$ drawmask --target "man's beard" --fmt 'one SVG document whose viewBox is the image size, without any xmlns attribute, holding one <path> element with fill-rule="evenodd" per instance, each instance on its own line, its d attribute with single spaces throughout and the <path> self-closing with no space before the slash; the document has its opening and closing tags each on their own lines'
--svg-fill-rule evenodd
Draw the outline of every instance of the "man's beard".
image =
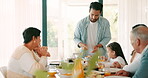
<svg viewBox="0 0 148 78">
<path fill-rule="evenodd" d="M 89 21 L 94 22 L 95 22 L 99 19 L 92 19 Z"/>
</svg>

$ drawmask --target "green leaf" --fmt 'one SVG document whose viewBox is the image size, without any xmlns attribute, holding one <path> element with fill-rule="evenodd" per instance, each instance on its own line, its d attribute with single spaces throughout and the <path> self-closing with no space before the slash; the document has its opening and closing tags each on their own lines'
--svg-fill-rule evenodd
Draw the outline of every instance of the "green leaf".
<svg viewBox="0 0 148 78">
<path fill-rule="evenodd" d="M 79 54 L 78 58 L 83 58 L 86 53 L 87 50 L 81 50 L 83 51 Z"/>
<path fill-rule="evenodd" d="M 41 70 L 37 70 L 35 73 L 35 78 L 47 78 L 48 76 L 48 72 L 46 71 Z"/>
<path fill-rule="evenodd" d="M 100 54 L 99 50 L 96 52 L 95 52 L 88 62 L 88 67 L 86 72 L 86 76 L 87 74 L 88 76 L 91 71 L 92 70 L 96 67 L 96 62 L 98 61 L 98 57 Z"/>
<path fill-rule="evenodd" d="M 73 70 L 71 69 L 75 66 L 74 65 L 73 63 L 70 63 L 62 61 L 61 63 L 62 69 L 69 70 Z"/>
</svg>

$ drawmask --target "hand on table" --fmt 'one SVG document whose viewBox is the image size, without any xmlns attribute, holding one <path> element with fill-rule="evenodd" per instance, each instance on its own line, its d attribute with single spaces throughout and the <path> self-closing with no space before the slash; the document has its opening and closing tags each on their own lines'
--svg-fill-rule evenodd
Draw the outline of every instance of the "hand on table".
<svg viewBox="0 0 148 78">
<path fill-rule="evenodd" d="M 117 74 L 114 75 L 121 76 L 129 76 L 130 73 L 124 70 L 121 70 L 115 73 Z"/>
<path fill-rule="evenodd" d="M 116 62 L 113 63 L 113 65 L 115 68 L 119 68 L 123 67 L 119 64 L 120 63 L 116 61 Z"/>
</svg>

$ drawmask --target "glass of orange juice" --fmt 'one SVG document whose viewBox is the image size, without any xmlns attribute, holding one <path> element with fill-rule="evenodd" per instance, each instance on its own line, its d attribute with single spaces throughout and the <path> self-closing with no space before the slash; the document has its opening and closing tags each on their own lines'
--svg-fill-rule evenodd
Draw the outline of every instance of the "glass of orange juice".
<svg viewBox="0 0 148 78">
<path fill-rule="evenodd" d="M 111 75 L 110 68 L 106 68 L 104 74 L 106 76 L 110 76 Z"/>
<path fill-rule="evenodd" d="M 52 65 L 50 65 L 49 68 L 48 73 L 50 77 L 55 77 L 56 72 L 57 74 L 56 66 Z"/>
<path fill-rule="evenodd" d="M 100 63 L 98 63 L 98 67 L 99 69 L 103 69 L 104 68 L 104 64 Z"/>
</svg>

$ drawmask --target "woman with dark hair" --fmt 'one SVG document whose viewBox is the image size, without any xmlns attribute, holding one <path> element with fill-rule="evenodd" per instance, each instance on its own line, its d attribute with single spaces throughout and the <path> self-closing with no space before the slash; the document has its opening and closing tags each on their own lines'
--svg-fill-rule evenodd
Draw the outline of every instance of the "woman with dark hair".
<svg viewBox="0 0 148 78">
<path fill-rule="evenodd" d="M 108 56 L 110 59 L 109 58 L 110 65 L 108 66 L 112 67 L 121 68 L 125 65 L 127 65 L 127 62 L 125 58 L 122 50 L 120 45 L 116 42 L 112 42 L 114 43 L 110 43 L 107 47 L 107 52 Z"/>
</svg>

